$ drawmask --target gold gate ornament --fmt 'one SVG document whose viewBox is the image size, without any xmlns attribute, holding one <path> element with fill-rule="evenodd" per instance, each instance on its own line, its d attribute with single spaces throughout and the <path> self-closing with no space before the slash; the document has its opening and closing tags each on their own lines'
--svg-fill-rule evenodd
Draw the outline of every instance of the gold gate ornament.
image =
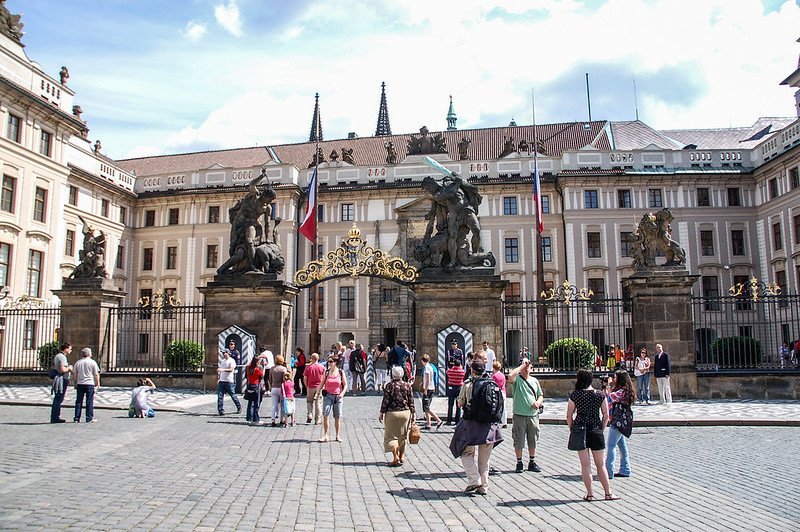
<svg viewBox="0 0 800 532">
<path fill-rule="evenodd" d="M 361 276 L 379 277 L 406 284 L 415 282 L 419 276 L 418 270 L 402 258 L 390 256 L 381 250 L 368 245 L 363 238 L 360 230 L 354 222 L 352 227 L 349 231 L 347 240 L 343 241 L 341 246 L 327 253 L 322 259 L 310 261 L 304 268 L 297 271 L 294 278 L 296 285 L 301 288 L 311 286 L 330 279 L 348 276 L 354 277 Z"/>
</svg>

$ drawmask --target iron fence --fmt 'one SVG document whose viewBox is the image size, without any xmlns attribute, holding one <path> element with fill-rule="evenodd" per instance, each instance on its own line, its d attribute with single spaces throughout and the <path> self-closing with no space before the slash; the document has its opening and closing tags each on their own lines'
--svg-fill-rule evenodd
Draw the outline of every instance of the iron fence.
<svg viewBox="0 0 800 532">
<path fill-rule="evenodd" d="M 583 338 L 593 345 L 605 365 L 606 357 L 610 345 L 619 345 L 624 350 L 628 345 L 633 343 L 633 328 L 632 307 L 629 300 L 620 298 L 599 298 L 584 300 L 579 299 L 570 301 L 546 299 L 521 301 L 509 300 L 503 301 L 503 329 L 506 366 L 519 363 L 522 356 L 527 356 L 526 350 L 533 354 L 531 360 L 537 372 L 573 372 L 578 369 L 576 365 L 554 360 L 548 360 L 544 353 L 537 353 L 539 335 L 537 321 L 537 315 L 541 314 L 544 325 L 542 329 L 546 335 L 544 345 L 547 346 L 558 340 L 568 338 Z"/>
<path fill-rule="evenodd" d="M 168 306 L 156 307 L 144 306 L 111 308 L 102 347 L 105 370 L 111 372 L 145 371 L 150 372 L 202 372 L 202 365 L 195 364 L 187 350 L 186 355 L 165 359 L 165 353 L 172 342 L 179 341 L 195 342 L 202 347 L 204 343 L 205 317 L 203 304 L 191 306 Z"/>
<path fill-rule="evenodd" d="M 35 307 L 33 308 L 12 308 L 0 309 L 0 370 L 49 370 L 52 365 L 52 359 L 57 350 L 47 349 L 39 349 L 50 343 L 58 341 L 61 321 L 61 307 Z"/>
<path fill-rule="evenodd" d="M 734 370 L 786 370 L 797 369 L 800 353 L 794 352 L 795 343 L 800 341 L 800 295 L 796 294 L 762 296 L 754 299 L 746 294 L 737 296 L 693 296 L 694 335 L 697 369 L 701 371 Z"/>
</svg>

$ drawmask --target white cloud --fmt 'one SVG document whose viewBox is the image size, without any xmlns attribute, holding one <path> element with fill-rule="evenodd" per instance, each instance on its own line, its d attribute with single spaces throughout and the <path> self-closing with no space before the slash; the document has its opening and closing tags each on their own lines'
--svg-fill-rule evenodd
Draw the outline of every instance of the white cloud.
<svg viewBox="0 0 800 532">
<path fill-rule="evenodd" d="M 217 22 L 225 29 L 233 35 L 237 37 L 242 37 L 242 24 L 238 7 L 235 0 L 230 0 L 227 5 L 225 4 L 219 4 L 215 6 L 214 12 Z"/>
<path fill-rule="evenodd" d="M 197 42 L 206 34 L 207 30 L 207 25 L 194 21 L 189 21 L 183 33 L 187 39 L 193 42 Z"/>
</svg>

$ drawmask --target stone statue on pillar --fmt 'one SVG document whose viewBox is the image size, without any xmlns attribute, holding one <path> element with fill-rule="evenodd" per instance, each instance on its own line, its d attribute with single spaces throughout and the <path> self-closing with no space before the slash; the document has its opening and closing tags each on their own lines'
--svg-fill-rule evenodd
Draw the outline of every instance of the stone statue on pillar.
<svg viewBox="0 0 800 532">
<path fill-rule="evenodd" d="M 83 224 L 83 237 L 84 235 L 83 249 L 79 251 L 79 258 L 81 262 L 77 265 L 69 277 L 71 279 L 84 279 L 107 278 L 107 273 L 105 267 L 105 251 L 106 239 L 104 233 L 96 230 L 85 220 L 79 216 L 79 218 Z"/>
<path fill-rule="evenodd" d="M 686 258 L 685 251 L 678 242 L 672 239 L 670 223 L 674 219 L 670 209 L 664 208 L 654 213 L 645 213 L 642 217 L 635 232 L 630 238 L 633 245 L 631 256 L 633 260 L 633 266 L 638 270 L 646 270 L 659 267 L 656 263 L 656 257 L 659 251 L 663 251 L 667 261 L 660 267 L 685 268 Z"/>
</svg>

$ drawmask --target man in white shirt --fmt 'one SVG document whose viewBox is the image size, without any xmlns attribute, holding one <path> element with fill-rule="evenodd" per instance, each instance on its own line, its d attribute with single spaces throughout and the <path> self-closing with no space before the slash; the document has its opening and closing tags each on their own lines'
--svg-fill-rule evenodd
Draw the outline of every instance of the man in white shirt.
<svg viewBox="0 0 800 532">
<path fill-rule="evenodd" d="M 76 399 L 74 417 L 74 422 L 80 422 L 84 398 L 86 403 L 86 423 L 95 423 L 94 417 L 93 402 L 95 392 L 100 388 L 100 374 L 99 367 L 95 361 L 91 358 L 92 352 L 91 348 L 86 347 L 81 350 L 82 358 L 75 363 L 73 370 L 76 380 Z"/>
<path fill-rule="evenodd" d="M 440 428 L 443 422 L 436 413 L 431 410 L 431 404 L 435 391 L 434 372 L 433 368 L 429 362 L 430 358 L 428 354 L 423 354 L 421 359 L 423 366 L 422 374 L 423 378 L 422 394 L 422 403 L 425 420 L 425 429 L 431 429 L 431 423 L 433 418 L 437 423 L 436 428 Z"/>
<path fill-rule="evenodd" d="M 493 364 L 496 358 L 496 355 L 494 351 L 489 345 L 487 341 L 483 341 L 483 351 L 485 354 L 486 361 L 485 362 L 485 371 L 491 374 L 493 371 Z"/>
<path fill-rule="evenodd" d="M 353 390 L 353 382 L 351 369 L 349 363 L 351 354 L 355 349 L 356 344 L 354 340 L 350 340 L 347 347 L 344 352 L 344 356 L 340 363 L 348 382 L 348 389 Z"/>
<path fill-rule="evenodd" d="M 220 416 L 224 415 L 223 400 L 225 394 L 229 395 L 233 401 L 237 409 L 237 414 L 241 412 L 242 408 L 239 400 L 236 396 L 233 388 L 234 382 L 236 363 L 228 350 L 222 350 L 221 354 L 223 358 L 219 362 L 217 371 L 218 375 L 217 396 L 217 408 Z"/>
<path fill-rule="evenodd" d="M 261 345 L 261 352 L 259 357 L 265 359 L 264 372 L 264 380 L 265 386 L 267 390 L 267 396 L 271 398 L 271 387 L 269 384 L 269 377 L 270 371 L 274 366 L 274 356 L 271 350 L 268 349 L 266 345 Z"/>
</svg>

